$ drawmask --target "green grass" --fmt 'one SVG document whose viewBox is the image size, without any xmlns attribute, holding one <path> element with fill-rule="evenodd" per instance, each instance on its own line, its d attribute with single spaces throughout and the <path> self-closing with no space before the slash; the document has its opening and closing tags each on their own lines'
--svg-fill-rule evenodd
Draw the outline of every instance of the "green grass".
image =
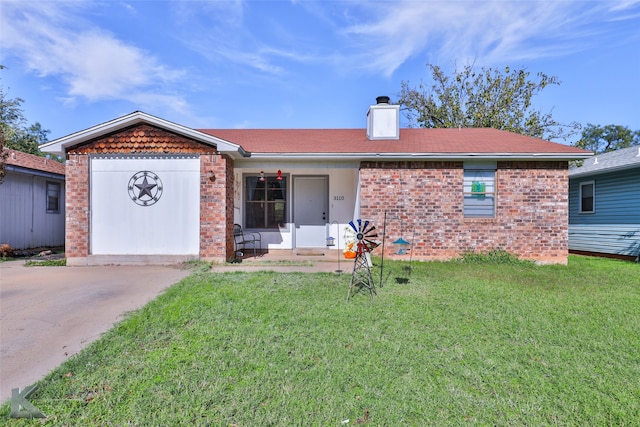
<svg viewBox="0 0 640 427">
<path fill-rule="evenodd" d="M 241 264 L 241 266 L 305 266 L 310 267 L 314 265 L 313 261 L 307 260 L 263 260 L 257 259 L 243 262 L 243 260 L 237 261 L 232 261 L 226 264 L 228 265 Z"/>
<path fill-rule="evenodd" d="M 62 259 L 40 260 L 27 260 L 24 265 L 28 267 L 47 266 L 66 266 L 66 258 L 60 258 Z"/>
<path fill-rule="evenodd" d="M 133 313 L 96 342 L 49 374 L 29 400 L 49 416 L 44 420 L 11 420 L 12 425 L 161 425 L 265 426 L 330 426 L 355 425 L 368 409 L 368 426 L 469 425 L 556 425 L 567 426 L 638 425 L 640 414 L 640 264 L 572 256 L 568 266 L 539 266 L 511 259 L 490 263 L 473 258 L 458 262 L 413 263 L 410 272 L 403 263 L 385 261 L 385 283 L 372 300 L 360 293 L 346 303 L 350 274 L 244 273 L 213 274 L 199 270 L 141 309 Z M 0 422 L 8 419 L 8 404 L 0 411 Z M 408 278 L 408 284 L 396 284 L 395 277 Z M 373 270 L 377 284 L 379 270 Z"/>
</svg>

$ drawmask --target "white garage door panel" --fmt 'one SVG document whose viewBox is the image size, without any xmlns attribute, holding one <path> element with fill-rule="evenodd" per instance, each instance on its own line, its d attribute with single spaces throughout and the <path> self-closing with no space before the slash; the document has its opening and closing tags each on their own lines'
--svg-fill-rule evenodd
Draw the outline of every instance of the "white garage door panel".
<svg viewBox="0 0 640 427">
<path fill-rule="evenodd" d="M 198 158 L 137 158 L 133 159 L 111 158 L 93 158 L 91 164 L 91 251 L 95 255 L 197 255 L 199 251 L 199 174 L 200 163 Z M 130 193 L 129 186 L 131 178 L 141 171 L 148 171 L 158 176 L 162 184 L 162 192 L 157 202 L 144 207 L 132 201 L 131 194 L 140 196 L 140 189 L 134 187 Z M 156 183 L 149 177 L 148 183 Z"/>
</svg>

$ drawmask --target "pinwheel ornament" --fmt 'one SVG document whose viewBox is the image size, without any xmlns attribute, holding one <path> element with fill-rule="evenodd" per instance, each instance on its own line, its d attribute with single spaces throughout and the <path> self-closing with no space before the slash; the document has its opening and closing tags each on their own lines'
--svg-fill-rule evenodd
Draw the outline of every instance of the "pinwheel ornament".
<svg viewBox="0 0 640 427">
<path fill-rule="evenodd" d="M 350 232 L 351 236 L 347 236 L 347 240 L 353 241 L 355 246 L 354 251 L 359 255 L 373 251 L 380 244 L 373 239 L 378 237 L 377 233 L 375 232 L 376 228 L 370 221 L 358 219 L 355 223 L 352 221 L 348 222 L 350 227 L 346 230 Z"/>
<path fill-rule="evenodd" d="M 373 251 L 379 244 L 375 239 L 377 237 L 376 228 L 370 221 L 359 219 L 355 221 L 350 221 L 347 230 L 350 235 L 346 237 L 348 242 L 353 244 L 353 251 L 357 253 L 354 262 L 354 267 L 351 279 L 347 301 L 356 294 L 363 290 L 367 290 L 371 298 L 376 294 L 375 287 L 370 270 L 369 261 L 365 255 Z"/>
</svg>

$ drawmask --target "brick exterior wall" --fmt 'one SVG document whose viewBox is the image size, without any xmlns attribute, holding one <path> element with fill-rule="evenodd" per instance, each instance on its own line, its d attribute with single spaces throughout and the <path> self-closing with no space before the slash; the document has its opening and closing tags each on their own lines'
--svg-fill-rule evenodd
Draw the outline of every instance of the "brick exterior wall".
<svg viewBox="0 0 640 427">
<path fill-rule="evenodd" d="M 90 254 L 90 237 L 89 154 L 200 154 L 200 258 L 218 262 L 224 262 L 233 255 L 233 160 L 216 152 L 215 148 L 147 124 L 141 124 L 95 139 L 69 150 L 66 165 L 66 255 L 69 265 L 83 265 Z"/>
<path fill-rule="evenodd" d="M 69 265 L 80 264 L 86 263 L 86 258 L 89 254 L 89 221 L 90 217 L 89 172 L 89 156 L 82 154 L 69 154 L 66 161 L 65 208 L 66 223 L 65 228 L 65 254 Z"/>
<path fill-rule="evenodd" d="M 483 252 L 494 249 L 501 249 L 525 259 L 554 263 L 567 263 L 568 250 L 568 162 L 498 162 L 496 176 L 496 218 L 463 218 L 463 162 L 444 162 L 362 162 L 360 172 L 361 218 L 372 220 L 381 228 L 386 208 L 387 214 L 385 256 L 392 256 L 395 249 L 391 243 L 400 237 L 413 242 L 413 260 L 444 260 L 454 258 L 466 251 Z"/>
</svg>

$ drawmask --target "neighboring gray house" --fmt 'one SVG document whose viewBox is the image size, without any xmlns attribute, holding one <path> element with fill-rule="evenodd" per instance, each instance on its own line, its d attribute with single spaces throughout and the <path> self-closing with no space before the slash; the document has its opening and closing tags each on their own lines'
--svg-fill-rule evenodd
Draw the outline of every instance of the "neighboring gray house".
<svg viewBox="0 0 640 427">
<path fill-rule="evenodd" d="M 632 147 L 598 155 L 584 161 L 583 166 L 569 169 L 569 252 L 574 253 L 607 256 L 638 261 L 640 254 L 640 146 Z"/>
<path fill-rule="evenodd" d="M 65 242 L 65 165 L 57 161 L 13 150 L 4 149 L 8 151 L 6 162 L 6 174 L 0 188 L 0 244 L 8 244 L 14 249 L 18 250 L 42 247 L 50 247 L 63 246 Z"/>
</svg>

